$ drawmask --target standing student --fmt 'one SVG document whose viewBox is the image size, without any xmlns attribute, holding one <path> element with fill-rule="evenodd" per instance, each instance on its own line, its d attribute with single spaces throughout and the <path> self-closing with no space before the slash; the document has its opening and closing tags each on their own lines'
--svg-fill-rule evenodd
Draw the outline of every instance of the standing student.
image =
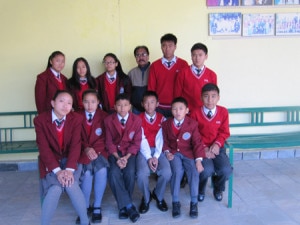
<svg viewBox="0 0 300 225">
<path fill-rule="evenodd" d="M 199 98 L 199 94 L 200 94 L 203 86 L 208 83 L 212 83 L 217 84 L 217 76 L 215 72 L 205 66 L 205 62 L 208 57 L 208 51 L 207 46 L 201 43 L 197 43 L 192 46 L 191 53 L 192 65 L 189 66 L 180 71 L 175 81 L 174 94 L 175 98 L 180 96 L 183 97 L 188 101 L 189 105 L 190 113 L 197 109 L 203 105 L 201 98 Z"/>
<path fill-rule="evenodd" d="M 115 104 L 115 99 L 118 94 L 126 93 L 130 98 L 131 92 L 132 87 L 130 79 L 127 75 L 123 72 L 121 64 L 119 60 L 114 53 L 107 53 L 103 59 L 103 63 L 105 66 L 106 71 L 102 74 L 97 77 L 96 80 L 98 88 L 98 92 L 100 97 L 100 101 L 102 105 L 103 110 L 109 113 L 115 112 L 114 106 Z"/>
<path fill-rule="evenodd" d="M 162 152 L 163 139 L 161 127 L 162 122 L 165 121 L 165 117 L 161 114 L 155 111 L 158 104 L 158 97 L 156 93 L 152 91 L 146 91 L 143 96 L 143 100 L 142 104 L 146 111 L 139 114 L 139 115 L 142 120 L 142 127 L 144 132 L 145 138 L 143 138 L 140 151 L 137 156 L 137 161 L 136 159 L 137 167 L 137 184 L 139 188 L 143 195 L 139 209 L 139 213 L 145 213 L 149 210 L 149 206 L 152 196 L 156 201 L 158 209 L 162 211 L 167 211 L 168 207 L 164 199 L 164 195 L 167 183 L 168 183 L 171 177 L 171 172 L 170 165 L 164 154 Z M 149 182 L 150 170 L 155 173 L 156 173 L 158 177 L 156 186 L 151 194 L 149 187 Z"/>
<path fill-rule="evenodd" d="M 189 213 L 190 217 L 194 218 L 198 217 L 198 203 L 197 199 L 199 179 L 199 173 L 203 171 L 202 160 L 205 155 L 204 149 L 198 129 L 198 125 L 196 121 L 186 116 L 188 109 L 187 101 L 181 97 L 173 99 L 172 106 L 172 113 L 175 118 L 170 118 L 162 124 L 163 136 L 164 143 L 163 146 L 163 151 L 170 163 L 172 172 L 171 183 L 172 205 L 172 216 L 175 218 L 179 217 L 181 213 L 181 206 L 179 197 L 180 191 L 180 182 L 184 172 L 186 173 L 190 191 L 191 202 L 190 203 L 190 211 Z"/>
<path fill-rule="evenodd" d="M 232 168 L 224 146 L 226 139 L 230 136 L 229 125 L 229 118 L 227 109 L 217 105 L 220 98 L 219 93 L 219 89 L 217 85 L 209 83 L 202 88 L 201 97 L 204 105 L 193 112 L 192 111 L 191 117 L 198 121 L 199 131 L 202 137 L 205 148 L 206 157 L 203 161 L 204 171 L 200 174 L 199 191 L 198 199 L 200 202 L 204 200 L 205 196 L 205 189 L 208 178 L 212 176 L 214 190 L 213 191 L 214 196 L 217 201 L 221 201 L 223 197 L 222 193 L 225 189 L 225 183 L 229 178 L 232 173 Z"/>
<path fill-rule="evenodd" d="M 86 59 L 82 57 L 80 57 L 75 60 L 73 64 L 72 76 L 68 81 L 68 87 L 71 92 L 73 95 L 73 109 L 76 111 L 82 110 L 84 109 L 82 99 L 82 95 L 85 90 L 90 89 L 97 89 L 96 87 L 96 83 L 95 79 L 91 74 L 90 67 Z"/>
<path fill-rule="evenodd" d="M 108 155 L 105 146 L 105 138 L 104 119 L 107 115 L 107 113 L 98 108 L 99 102 L 98 93 L 94 89 L 89 89 L 83 92 L 82 100 L 84 108 L 82 114 L 84 118 L 81 129 L 82 147 L 81 158 L 80 156 L 79 162 L 83 164 L 83 169 L 81 177 L 81 188 L 85 197 L 85 205 L 88 211 L 93 211 L 91 221 L 93 223 L 100 223 L 102 220 L 101 204 L 107 181 L 107 168 L 109 164 L 107 160 Z M 94 202 L 91 210 L 90 209 L 90 197 L 92 189 L 94 185 Z"/>
<path fill-rule="evenodd" d="M 49 57 L 46 70 L 42 73 L 37 76 L 35 87 L 35 101 L 38 114 L 47 111 L 51 110 L 52 106 L 51 105 L 51 101 L 53 97 L 57 90 L 62 90 L 66 89 L 66 85 L 67 79 L 61 72 L 65 65 L 65 57 L 63 53 L 59 51 L 54 51 Z"/>
<path fill-rule="evenodd" d="M 169 33 L 162 36 L 160 40 L 162 53 L 163 53 L 163 57 L 153 62 L 150 67 L 149 77 L 148 84 L 148 90 L 155 91 L 158 95 L 159 101 L 160 101 L 158 106 L 157 111 L 163 114 L 167 118 L 172 116 L 171 111 L 171 103 L 174 97 L 173 93 L 174 91 L 174 84 L 177 74 L 184 68 L 188 66 L 188 63 L 184 60 L 180 58 L 175 56 L 174 53 L 176 49 L 177 43 L 177 39 L 175 35 Z"/>
<path fill-rule="evenodd" d="M 64 191 L 68 194 L 75 209 L 80 218 L 81 225 L 87 225 L 89 222 L 86 211 L 84 196 L 79 186 L 79 179 L 81 172 L 81 167 L 78 163 L 81 150 L 81 141 L 80 136 L 82 120 L 81 116 L 75 113 L 71 112 L 73 100 L 71 94 L 65 90 L 57 91 L 51 102 L 53 109 L 40 114 L 34 119 L 34 123 L 36 132 L 36 139 L 39 151 L 39 169 L 43 192 L 42 194 L 43 198 L 41 218 L 41 225 L 49 225 L 57 207 L 61 195 Z"/>
<path fill-rule="evenodd" d="M 132 89 L 131 102 L 133 106 L 133 110 L 132 108 L 133 113 L 138 114 L 144 111 L 144 109 L 141 104 L 143 97 L 144 92 L 147 90 L 148 84 L 148 80 L 150 64 L 149 59 L 149 51 L 147 47 L 143 45 L 141 46 L 137 46 L 134 50 L 134 55 L 138 66 L 130 70 L 128 74 L 132 83 Z"/>
<path fill-rule="evenodd" d="M 115 101 L 115 110 L 116 112 L 108 116 L 104 121 L 106 132 L 106 145 L 109 155 L 108 159 L 110 164 L 110 168 L 108 178 L 110 186 L 118 205 L 119 213 L 119 219 L 125 219 L 129 217 L 132 222 L 135 222 L 141 217 L 133 204 L 132 197 L 133 189 L 134 191 L 135 179 L 136 155 L 139 151 L 142 137 L 141 120 L 138 116 L 130 112 L 131 107 L 129 95 L 128 97 L 125 93 L 118 95 Z"/>
</svg>

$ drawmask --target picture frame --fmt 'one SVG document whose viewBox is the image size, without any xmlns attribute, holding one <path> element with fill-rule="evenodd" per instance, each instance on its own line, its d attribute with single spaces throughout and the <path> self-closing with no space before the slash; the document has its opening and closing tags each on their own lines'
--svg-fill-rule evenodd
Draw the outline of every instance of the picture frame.
<svg viewBox="0 0 300 225">
<path fill-rule="evenodd" d="M 281 36 L 296 35 L 300 35 L 300 13 L 277 13 L 276 16 L 276 36 Z"/>
<path fill-rule="evenodd" d="M 267 13 L 269 14 L 243 14 L 243 22 L 242 35 L 245 36 L 251 37 L 252 36 L 274 36 L 275 34 L 275 14 Z"/>
<path fill-rule="evenodd" d="M 242 6 L 258 6 L 269 5 L 273 5 L 273 0 L 241 0 L 242 2 L 241 1 Z"/>
<path fill-rule="evenodd" d="M 238 12 L 235 12 L 231 13 L 210 13 L 209 16 L 209 35 L 212 36 L 221 36 L 226 35 L 237 36 L 241 36 L 241 32 L 242 14 Z"/>
<path fill-rule="evenodd" d="M 206 4 L 208 7 L 219 6 L 226 6 L 224 7 L 233 6 L 239 6 L 240 4 L 240 0 L 206 0 Z"/>
<path fill-rule="evenodd" d="M 274 0 L 274 4 L 277 5 L 299 5 L 300 3 L 300 1 L 298 0 Z"/>
</svg>

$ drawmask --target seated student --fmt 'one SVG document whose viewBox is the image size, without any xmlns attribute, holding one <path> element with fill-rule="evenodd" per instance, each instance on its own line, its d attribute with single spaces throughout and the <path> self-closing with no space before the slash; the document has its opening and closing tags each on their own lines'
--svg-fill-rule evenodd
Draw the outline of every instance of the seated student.
<svg viewBox="0 0 300 225">
<path fill-rule="evenodd" d="M 162 150 L 163 140 L 161 126 L 162 122 L 165 121 L 165 117 L 161 114 L 155 111 L 155 110 L 158 105 L 158 97 L 155 91 L 146 91 L 143 96 L 142 106 L 144 107 L 145 111 L 140 114 L 139 115 L 142 120 L 142 127 L 145 135 L 145 139 L 143 138 L 140 151 L 137 156 L 137 184 L 143 195 L 139 209 L 139 213 L 146 213 L 149 209 L 149 204 L 152 197 L 156 200 L 158 209 L 162 211 L 167 211 L 168 207 L 164 199 L 164 195 L 167 183 L 168 183 L 171 177 L 171 172 L 170 165 L 164 154 L 161 154 Z M 149 182 L 150 170 L 158 175 L 158 178 L 156 186 L 151 195 L 149 188 Z"/>
<path fill-rule="evenodd" d="M 140 216 L 132 202 L 132 194 L 134 189 L 135 181 L 136 154 L 137 154 L 140 148 L 142 136 L 141 119 L 136 115 L 130 112 L 131 106 L 130 101 L 130 97 L 124 93 L 119 95 L 118 95 L 115 101 L 115 110 L 116 112 L 110 115 L 104 120 L 106 135 L 106 145 L 109 155 L 108 159 L 110 164 L 110 168 L 108 176 L 108 180 L 112 191 L 117 202 L 119 211 L 119 219 L 125 219 L 129 217 L 132 222 L 136 222 L 140 217 Z"/>
<path fill-rule="evenodd" d="M 205 148 L 206 157 L 202 163 L 205 169 L 200 175 L 199 191 L 198 200 L 203 201 L 205 197 L 205 189 L 208 178 L 213 175 L 213 186 L 214 188 L 213 193 L 216 200 L 221 201 L 223 196 L 222 193 L 225 189 L 225 183 L 232 173 L 232 169 L 224 147 L 225 140 L 230 136 L 229 126 L 228 112 L 226 108 L 217 105 L 220 98 L 219 93 L 219 89 L 217 85 L 210 83 L 203 86 L 201 96 L 204 105 L 199 109 L 192 112 L 191 117 L 198 121 L 199 133 L 200 131 Z"/>
<path fill-rule="evenodd" d="M 68 194 L 75 209 L 80 218 L 80 225 L 86 225 L 90 223 L 87 215 L 84 196 L 79 186 L 79 179 L 81 172 L 81 165 L 77 164 L 80 156 L 81 146 L 80 132 L 81 132 L 82 117 L 75 113 L 71 112 L 73 102 L 71 94 L 63 89 L 56 92 L 56 93 L 51 102 L 53 109 L 40 114 L 34 119 L 34 123 L 36 132 L 36 139 L 39 151 L 39 165 L 40 177 L 42 182 L 43 198 L 41 217 L 41 225 L 49 225 L 56 209 L 61 195 L 64 191 Z"/>
<path fill-rule="evenodd" d="M 82 99 L 84 110 L 81 112 L 84 117 L 81 130 L 82 147 L 81 156 L 79 160 L 79 163 L 83 164 L 83 169 L 81 177 L 81 188 L 84 194 L 87 211 L 92 211 L 91 223 L 99 223 L 102 221 L 101 204 L 107 182 L 107 168 L 109 164 L 107 160 L 108 155 L 105 146 L 104 118 L 108 115 L 107 113 L 98 108 L 99 103 L 99 99 L 97 91 L 93 89 L 89 89 L 83 92 Z M 94 200 L 93 207 L 90 207 L 90 198 L 93 182 L 94 179 Z M 78 216 L 76 223 L 80 222 L 79 218 Z"/>
<path fill-rule="evenodd" d="M 198 129 L 198 125 L 196 121 L 186 116 L 189 111 L 187 101 L 181 97 L 177 97 L 172 101 L 171 108 L 174 118 L 170 118 L 162 124 L 163 138 L 164 143 L 163 146 L 163 151 L 170 163 L 172 172 L 171 183 L 172 205 L 173 206 L 172 215 L 175 218 L 179 217 L 181 213 L 180 209 L 181 205 L 179 200 L 180 186 L 180 182 L 184 172 L 187 174 L 188 182 L 190 190 L 191 201 L 190 204 L 190 211 L 189 213 L 192 218 L 196 218 L 198 215 L 198 203 L 197 199 L 199 179 L 199 173 L 204 170 L 201 162 L 205 154 L 204 149 Z"/>
</svg>

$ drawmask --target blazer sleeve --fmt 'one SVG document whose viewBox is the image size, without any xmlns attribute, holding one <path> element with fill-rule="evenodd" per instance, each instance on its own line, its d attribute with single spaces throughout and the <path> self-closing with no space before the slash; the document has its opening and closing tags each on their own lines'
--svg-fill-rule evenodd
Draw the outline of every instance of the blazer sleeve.
<svg viewBox="0 0 300 225">
<path fill-rule="evenodd" d="M 35 86 L 35 101 L 38 114 L 40 114 L 46 110 L 45 107 L 46 101 L 47 103 L 46 94 L 46 89 L 45 91 L 47 84 L 46 86 L 47 80 L 45 78 L 39 75 L 37 78 Z"/>
<path fill-rule="evenodd" d="M 105 134 L 105 142 L 106 148 L 109 154 L 109 155 L 114 153 L 118 150 L 116 145 L 114 144 L 113 139 L 113 135 L 114 133 L 112 129 L 113 128 L 111 124 L 112 122 L 110 118 L 112 117 L 110 116 L 104 120 Z"/>
<path fill-rule="evenodd" d="M 135 121 L 135 133 L 132 140 L 130 145 L 129 145 L 127 149 L 127 153 L 132 153 L 130 154 L 136 155 L 140 149 L 140 147 L 142 139 L 142 124 L 141 119 L 137 117 Z"/>
<path fill-rule="evenodd" d="M 196 123 L 193 129 L 192 140 L 194 159 L 202 157 L 203 159 L 205 156 L 205 152 L 204 147 L 201 136 L 198 129 L 198 125 L 197 127 Z"/>
</svg>

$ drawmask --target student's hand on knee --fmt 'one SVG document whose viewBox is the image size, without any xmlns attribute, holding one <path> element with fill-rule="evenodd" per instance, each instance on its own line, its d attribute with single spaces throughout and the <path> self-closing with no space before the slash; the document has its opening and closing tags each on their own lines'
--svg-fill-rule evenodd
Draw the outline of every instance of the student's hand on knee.
<svg viewBox="0 0 300 225">
<path fill-rule="evenodd" d="M 97 159 L 98 155 L 94 149 L 95 148 L 88 148 L 88 150 L 85 150 L 85 152 L 87 156 L 91 161 Z"/>
<path fill-rule="evenodd" d="M 57 172 L 56 175 L 59 182 L 64 188 L 66 184 L 65 181 L 65 175 L 64 170 L 61 170 Z"/>
<path fill-rule="evenodd" d="M 167 159 L 170 161 L 174 159 L 174 155 L 172 153 L 168 152 L 166 154 Z"/>
<path fill-rule="evenodd" d="M 156 172 L 156 171 L 158 164 L 158 159 L 155 157 L 148 159 L 148 165 L 150 169 L 154 172 Z"/>
<path fill-rule="evenodd" d="M 73 183 L 74 185 L 74 177 L 73 172 L 69 170 L 65 170 L 65 187 L 70 187 Z"/>
<path fill-rule="evenodd" d="M 219 155 L 220 148 L 219 145 L 215 144 L 213 144 L 212 146 L 211 144 L 210 151 L 211 152 L 216 155 Z"/>
<path fill-rule="evenodd" d="M 196 168 L 199 174 L 200 173 L 204 170 L 204 167 L 202 165 L 201 160 L 196 160 Z"/>
<path fill-rule="evenodd" d="M 205 151 L 206 158 L 210 159 L 215 158 L 215 156 L 208 148 L 208 151 Z"/>
</svg>

